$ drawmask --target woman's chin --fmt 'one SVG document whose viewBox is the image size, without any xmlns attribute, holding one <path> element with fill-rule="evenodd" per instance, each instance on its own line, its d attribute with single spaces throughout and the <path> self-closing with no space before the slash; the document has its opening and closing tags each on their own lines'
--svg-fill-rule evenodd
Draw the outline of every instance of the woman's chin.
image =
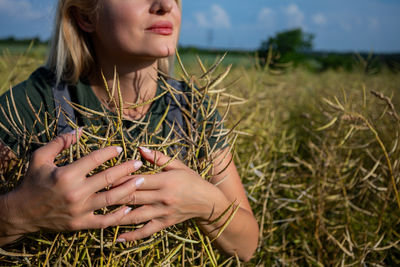
<svg viewBox="0 0 400 267">
<path fill-rule="evenodd" d="M 159 54 L 161 58 L 163 58 L 175 55 L 175 46 L 169 45 L 165 45 L 162 47 L 160 47 L 160 52 Z"/>
<path fill-rule="evenodd" d="M 172 56 L 174 56 L 176 52 L 176 48 L 174 45 L 158 44 L 160 45 L 148 47 L 148 49 L 143 50 L 139 52 L 137 51 L 131 51 L 127 52 L 131 55 L 127 55 L 129 59 L 130 58 L 132 57 L 137 59 L 140 58 L 147 60 L 155 60 Z M 127 59 L 127 57 L 124 58 Z"/>
</svg>

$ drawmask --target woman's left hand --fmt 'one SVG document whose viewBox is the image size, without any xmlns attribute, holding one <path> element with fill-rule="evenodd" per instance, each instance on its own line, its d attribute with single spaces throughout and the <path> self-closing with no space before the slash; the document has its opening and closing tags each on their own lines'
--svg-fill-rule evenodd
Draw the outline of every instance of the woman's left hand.
<svg viewBox="0 0 400 267">
<path fill-rule="evenodd" d="M 223 193 L 213 185 L 205 180 L 179 160 L 173 160 L 159 174 L 138 176 L 137 178 L 142 178 L 140 189 L 134 192 L 127 198 L 120 202 L 137 205 L 142 205 L 135 209 L 123 218 L 121 224 L 139 224 L 147 222 L 143 227 L 132 232 L 121 234 L 116 241 L 122 242 L 137 240 L 147 237 L 165 228 L 192 218 L 198 218 L 206 220 L 210 217 L 215 203 L 209 198 Z M 142 155 L 146 160 L 159 166 L 166 164 L 172 159 L 160 152 L 147 149 L 142 147 L 140 150 Z"/>
</svg>

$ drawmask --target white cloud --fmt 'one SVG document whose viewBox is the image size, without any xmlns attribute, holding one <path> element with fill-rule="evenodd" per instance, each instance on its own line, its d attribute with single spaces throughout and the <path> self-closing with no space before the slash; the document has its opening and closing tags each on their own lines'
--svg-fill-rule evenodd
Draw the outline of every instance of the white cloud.
<svg viewBox="0 0 400 267">
<path fill-rule="evenodd" d="M 24 20 L 31 20 L 40 18 L 46 15 L 49 11 L 50 10 L 41 10 L 43 11 L 35 10 L 34 8 L 30 2 L 25 0 L 0 0 L 0 13 L 2 14 L 6 14 L 11 17 Z"/>
<path fill-rule="evenodd" d="M 218 5 L 215 4 L 211 7 L 213 19 L 214 25 L 215 23 L 217 27 L 227 28 L 230 28 L 231 26 L 230 19 L 227 13 L 223 8 Z"/>
<path fill-rule="evenodd" d="M 208 27 L 209 25 L 209 23 L 207 19 L 205 14 L 200 12 L 196 13 L 195 12 L 195 17 L 198 25 L 201 27 Z"/>
<path fill-rule="evenodd" d="M 318 13 L 313 16 L 312 17 L 312 21 L 316 24 L 321 26 L 326 24 L 327 23 L 327 19 L 325 15 L 321 13 Z"/>
<path fill-rule="evenodd" d="M 291 27 L 300 27 L 304 26 L 303 23 L 305 17 L 304 14 L 296 4 L 290 4 L 289 6 L 284 9 L 286 16 L 287 14 L 288 22 L 288 26 Z"/>
<path fill-rule="evenodd" d="M 258 20 L 260 21 L 264 21 L 269 19 L 273 14 L 273 10 L 269 8 L 262 8 L 260 12 L 259 11 Z"/>
<path fill-rule="evenodd" d="M 229 16 L 227 12 L 220 6 L 216 4 L 212 5 L 208 13 L 209 14 L 202 13 L 204 12 L 199 12 L 195 13 L 195 16 L 197 23 L 200 27 L 209 28 L 222 28 L 227 29 L 231 27 L 231 24 Z"/>
<path fill-rule="evenodd" d="M 262 24 L 263 27 L 267 27 L 270 28 L 274 27 L 275 23 L 275 13 L 272 9 L 268 8 L 262 8 L 259 13 L 258 16 L 258 22 Z"/>
</svg>

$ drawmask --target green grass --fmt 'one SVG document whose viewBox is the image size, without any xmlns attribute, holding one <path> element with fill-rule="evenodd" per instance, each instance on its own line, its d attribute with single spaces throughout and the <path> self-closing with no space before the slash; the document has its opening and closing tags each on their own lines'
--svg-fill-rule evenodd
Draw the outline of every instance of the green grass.
<svg viewBox="0 0 400 267">
<path fill-rule="evenodd" d="M 227 66 L 231 64 L 235 65 L 236 66 L 242 66 L 248 68 L 254 65 L 255 58 L 254 54 L 250 53 L 247 55 L 229 55 L 229 52 L 224 59 L 222 63 L 222 66 Z M 185 66 L 189 66 L 193 65 L 193 63 L 197 62 L 197 59 L 198 55 L 190 53 L 183 53 L 182 55 L 181 53 L 182 61 Z M 214 55 L 200 55 L 201 60 L 206 64 L 208 65 L 212 65 L 216 60 L 216 56 Z M 176 69 L 179 70 L 179 67 Z M 222 56 L 223 54 L 219 55 Z"/>
<path fill-rule="evenodd" d="M 38 57 L 42 58 L 46 55 L 47 51 L 47 45 L 39 44 L 41 45 L 34 45 L 32 49 L 31 49 L 27 52 L 29 45 L 25 45 L 21 44 L 13 45 L 12 46 L 5 44 L 0 44 L 0 52 L 1 50 L 4 54 L 4 50 L 9 50 L 10 53 L 15 55 L 27 53 L 28 56 Z"/>
<path fill-rule="evenodd" d="M 1 94 L 8 90 L 11 85 L 15 85 L 20 82 L 24 80 L 39 66 L 44 64 L 47 51 L 47 47 L 43 45 L 32 46 L 20 45 L 9 46 L 0 44 L 0 94 Z"/>
</svg>

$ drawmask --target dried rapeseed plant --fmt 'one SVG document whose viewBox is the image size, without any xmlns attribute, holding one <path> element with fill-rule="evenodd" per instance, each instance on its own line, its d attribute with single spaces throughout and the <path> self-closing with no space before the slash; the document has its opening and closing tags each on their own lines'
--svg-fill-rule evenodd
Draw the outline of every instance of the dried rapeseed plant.
<svg viewBox="0 0 400 267">
<path fill-rule="evenodd" d="M 179 157 L 186 165 L 198 173 L 205 179 L 210 179 L 213 158 L 216 154 L 219 147 L 234 143 L 236 138 L 234 132 L 226 130 L 223 126 L 230 104 L 230 95 L 226 94 L 224 89 L 217 89 L 218 84 L 229 74 L 230 67 L 215 77 L 213 75 L 223 58 L 217 62 L 207 70 L 199 59 L 203 74 L 199 78 L 188 74 L 178 55 L 178 60 L 184 74 L 182 78 L 187 90 L 180 91 L 172 87 L 160 74 L 160 83 L 164 92 L 142 105 L 151 103 L 167 93 L 171 94 L 174 103 L 170 103 L 161 119 L 153 131 L 149 130 L 148 123 L 142 119 L 131 124 L 131 128 L 127 129 L 123 119 L 122 102 L 118 80 L 114 84 L 115 88 L 106 88 L 109 95 L 115 92 L 119 94 L 119 103 L 112 103 L 116 108 L 116 112 L 112 113 L 103 108 L 103 113 L 69 102 L 75 111 L 85 116 L 91 122 L 84 126 L 76 143 L 56 157 L 56 165 L 61 166 L 67 164 L 96 150 L 109 146 L 121 146 L 124 152 L 117 158 L 108 161 L 89 174 L 94 174 L 129 160 L 135 159 L 140 160 L 139 145 L 161 151 L 174 159 Z M 112 266 L 133 265 L 148 266 L 168 264 L 208 265 L 217 266 L 227 260 L 214 249 L 213 241 L 201 232 L 195 220 L 192 219 L 164 230 L 147 239 L 124 244 L 115 242 L 118 233 L 135 230 L 139 225 L 112 227 L 106 229 L 59 233 L 50 233 L 44 232 L 29 234 L 21 240 L 7 246 L 7 250 L 0 250 L 0 262 L 18 265 L 73 265 L 77 263 L 89 266 Z M 40 110 L 31 110 L 37 114 L 37 123 L 44 125 L 45 131 L 34 135 L 29 134 L 27 130 L 18 126 L 23 124 L 20 120 L 11 94 L 11 98 L 7 107 L 1 107 L 3 114 L 13 108 L 18 118 L 12 118 L 20 147 L 18 152 L 19 160 L 9 168 L 6 179 L 2 177 L 2 191 L 8 191 L 16 186 L 26 170 L 29 162 L 29 153 L 34 145 L 42 145 L 40 136 L 45 135 L 49 141 L 57 135 L 58 115 L 55 119 L 48 113 L 43 121 L 39 117 Z M 167 121 L 167 114 L 173 104 L 181 109 L 184 125 Z M 156 166 L 145 161 L 143 166 L 136 174 L 152 174 L 160 172 L 166 166 Z M 218 236 L 229 223 L 237 210 L 233 204 L 224 212 L 231 214 L 219 231 Z M 216 116 L 217 108 L 225 100 L 226 110 L 219 121 Z M 112 206 L 96 211 L 102 215 L 114 211 Z M 139 136 L 132 137 L 130 133 L 136 126 L 141 128 Z M 162 127 L 168 127 L 168 134 L 163 137 L 158 134 Z M 73 129 L 80 127 L 69 118 L 68 122 Z M 207 142 L 211 137 L 215 139 L 214 145 Z M 132 108 L 138 107 L 138 104 L 132 104 Z"/>
</svg>

